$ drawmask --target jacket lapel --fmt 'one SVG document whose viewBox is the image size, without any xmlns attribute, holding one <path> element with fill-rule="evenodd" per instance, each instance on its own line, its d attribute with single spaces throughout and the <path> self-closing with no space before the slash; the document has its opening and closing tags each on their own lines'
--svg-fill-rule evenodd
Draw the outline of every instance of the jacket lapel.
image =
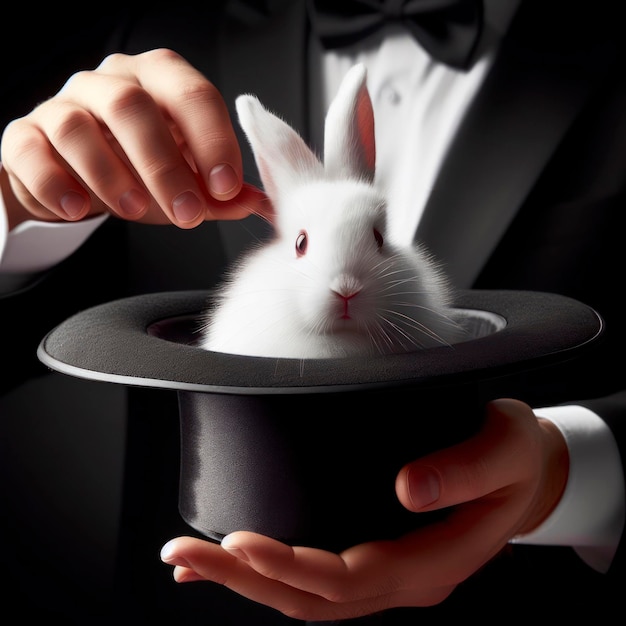
<svg viewBox="0 0 626 626">
<path fill-rule="evenodd" d="M 528 194 L 589 94 L 599 66 L 592 63 L 574 63 L 559 50 L 554 52 L 533 50 L 531 46 L 519 43 L 531 41 L 525 34 L 525 28 L 517 19 L 512 25 L 510 34 L 503 43 L 500 53 L 468 113 L 438 177 L 426 207 L 416 235 L 443 264 L 455 285 L 461 288 L 469 287 Z"/>
</svg>

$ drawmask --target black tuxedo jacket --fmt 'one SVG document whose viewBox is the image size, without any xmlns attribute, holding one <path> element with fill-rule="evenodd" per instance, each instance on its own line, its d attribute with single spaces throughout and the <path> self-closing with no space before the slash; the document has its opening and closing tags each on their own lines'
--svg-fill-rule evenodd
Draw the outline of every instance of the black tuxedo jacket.
<svg viewBox="0 0 626 626">
<path fill-rule="evenodd" d="M 579 400 L 602 414 L 614 432 L 625 459 L 626 377 L 621 356 L 626 348 L 619 297 L 624 271 L 621 219 L 626 200 L 626 81 L 624 46 L 617 32 L 618 17 L 609 2 L 597 2 L 592 16 L 566 2 L 524 3 L 517 13 L 496 62 L 463 123 L 434 188 L 416 234 L 444 264 L 456 285 L 462 288 L 538 290 L 566 294 L 595 307 L 607 323 L 606 339 L 589 365 L 585 386 L 573 385 L 564 400 Z M 14 386 L 28 373 L 41 371 L 32 354 L 43 333 L 79 308 L 114 297 L 148 291 L 212 287 L 226 264 L 244 248 L 261 225 L 251 218 L 243 223 L 207 224 L 191 232 L 168 227 L 146 227 L 110 220 L 76 255 L 23 291 L 2 298 L 3 315 L 31 340 L 25 357 L 23 348 L 15 354 Z M 177 50 L 218 86 L 233 113 L 235 96 L 250 91 L 307 135 L 309 114 L 308 50 L 309 26 L 303 1 L 213 2 L 199 8 L 178 4 L 174 11 L 153 9 L 147 17 L 132 13 L 114 38 L 113 48 L 132 53 L 163 46 Z M 611 602 L 619 607 L 616 585 L 624 571 L 622 547 L 608 576 L 599 575 L 583 565 L 569 548 L 536 548 L 515 545 L 455 592 L 448 603 L 416 614 L 402 610 L 385 617 L 402 623 L 457 614 L 458 606 L 486 620 L 521 613 L 552 612 L 557 617 L 602 613 Z M 241 134 L 246 172 L 252 181 L 258 181 L 253 159 Z M 95 275 L 89 286 L 78 289 L 73 273 L 86 267 Z M 37 325 L 26 328 L 23 311 L 45 311 Z"/>
</svg>

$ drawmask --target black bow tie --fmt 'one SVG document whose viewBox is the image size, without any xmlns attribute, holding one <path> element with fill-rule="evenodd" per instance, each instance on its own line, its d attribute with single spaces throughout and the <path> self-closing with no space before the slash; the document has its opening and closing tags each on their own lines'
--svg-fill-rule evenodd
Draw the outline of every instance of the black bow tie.
<svg viewBox="0 0 626 626">
<path fill-rule="evenodd" d="M 468 69 L 481 32 L 483 11 L 481 0 L 307 0 L 313 29 L 320 39 L 325 50 L 349 45 L 376 31 L 386 23 L 396 21 L 408 27 L 422 47 L 435 59 L 457 69 Z"/>
</svg>

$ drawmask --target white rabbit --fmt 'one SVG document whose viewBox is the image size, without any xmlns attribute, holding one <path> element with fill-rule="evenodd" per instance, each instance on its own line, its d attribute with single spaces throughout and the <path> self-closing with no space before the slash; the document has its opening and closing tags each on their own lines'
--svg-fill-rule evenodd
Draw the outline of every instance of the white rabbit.
<svg viewBox="0 0 626 626">
<path fill-rule="evenodd" d="M 325 143 L 323 164 L 289 125 L 265 109 L 256 97 L 244 94 L 235 101 L 240 123 L 251 145 L 265 191 L 273 205 L 275 237 L 244 255 L 215 294 L 215 302 L 204 314 L 199 346 L 208 350 L 267 357 L 320 358 L 404 352 L 454 343 L 464 338 L 464 330 L 454 321 L 450 307 L 451 297 L 446 278 L 425 251 L 418 246 L 396 247 L 386 240 L 386 198 L 373 186 L 375 167 L 374 117 L 363 65 L 356 65 L 347 73 L 329 109 L 325 123 Z"/>
</svg>

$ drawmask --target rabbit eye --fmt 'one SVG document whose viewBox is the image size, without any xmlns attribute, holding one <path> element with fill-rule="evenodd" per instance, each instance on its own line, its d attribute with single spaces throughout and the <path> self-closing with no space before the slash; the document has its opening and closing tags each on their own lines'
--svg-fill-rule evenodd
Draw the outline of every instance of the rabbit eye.
<svg viewBox="0 0 626 626">
<path fill-rule="evenodd" d="M 379 230 L 375 228 L 373 230 L 374 237 L 379 251 L 382 247 L 384 242 L 383 236 Z"/>
<path fill-rule="evenodd" d="M 301 231 L 298 236 L 296 240 L 296 252 L 298 256 L 302 256 L 306 253 L 308 242 L 308 236 L 306 231 Z"/>
</svg>

